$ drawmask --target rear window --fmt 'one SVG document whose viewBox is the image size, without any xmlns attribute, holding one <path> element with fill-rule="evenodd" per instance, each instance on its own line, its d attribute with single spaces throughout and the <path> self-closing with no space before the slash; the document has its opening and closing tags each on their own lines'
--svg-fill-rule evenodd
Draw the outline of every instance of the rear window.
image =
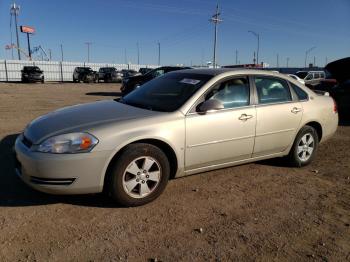
<svg viewBox="0 0 350 262">
<path fill-rule="evenodd" d="M 308 74 L 308 72 L 297 72 L 296 74 L 299 78 L 304 79 Z"/>
<path fill-rule="evenodd" d="M 308 94 L 303 90 L 299 87 L 298 86 L 291 83 L 290 84 L 297 95 L 298 99 L 301 100 L 308 100 Z"/>
<path fill-rule="evenodd" d="M 287 102 L 292 100 L 288 84 L 284 80 L 272 77 L 257 76 L 256 78 L 255 76 L 255 83 L 258 95 L 259 104 L 267 104 L 276 103 Z"/>
</svg>

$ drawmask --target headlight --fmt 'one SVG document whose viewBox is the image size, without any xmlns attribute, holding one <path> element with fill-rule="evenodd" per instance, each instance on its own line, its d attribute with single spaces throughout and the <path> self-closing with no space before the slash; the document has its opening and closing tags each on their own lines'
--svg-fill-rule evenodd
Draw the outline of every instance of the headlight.
<svg viewBox="0 0 350 262">
<path fill-rule="evenodd" d="M 33 150 L 45 153 L 54 153 L 58 154 L 67 153 L 78 153 L 87 152 L 91 151 L 98 142 L 98 139 L 91 135 L 87 133 L 70 133 L 56 136 L 49 138 L 44 141 Z"/>
</svg>

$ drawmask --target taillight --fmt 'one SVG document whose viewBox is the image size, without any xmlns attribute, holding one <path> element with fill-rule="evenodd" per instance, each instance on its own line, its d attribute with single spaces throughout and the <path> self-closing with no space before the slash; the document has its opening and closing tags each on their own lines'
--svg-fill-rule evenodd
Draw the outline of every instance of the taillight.
<svg viewBox="0 0 350 262">
<path fill-rule="evenodd" d="M 336 101 L 335 101 L 333 97 L 334 106 L 333 109 L 334 113 L 338 113 L 338 110 Z"/>
</svg>

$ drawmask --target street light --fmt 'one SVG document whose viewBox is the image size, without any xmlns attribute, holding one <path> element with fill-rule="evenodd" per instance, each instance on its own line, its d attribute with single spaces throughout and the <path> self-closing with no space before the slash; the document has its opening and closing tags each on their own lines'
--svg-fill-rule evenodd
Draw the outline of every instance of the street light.
<svg viewBox="0 0 350 262">
<path fill-rule="evenodd" d="M 305 69 L 307 66 L 307 58 L 309 53 L 317 47 L 315 46 L 313 47 L 309 48 L 311 49 L 306 50 L 305 55 Z"/>
<path fill-rule="evenodd" d="M 257 64 L 259 64 L 259 53 L 260 39 L 260 35 L 257 33 L 253 31 L 250 31 L 249 29 L 248 33 L 252 33 L 256 38 L 257 36 Z"/>
</svg>

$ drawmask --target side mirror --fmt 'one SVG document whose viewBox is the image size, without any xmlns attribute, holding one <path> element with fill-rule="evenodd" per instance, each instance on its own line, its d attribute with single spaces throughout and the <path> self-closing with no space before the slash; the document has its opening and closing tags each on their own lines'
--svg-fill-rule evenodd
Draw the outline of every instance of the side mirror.
<svg viewBox="0 0 350 262">
<path fill-rule="evenodd" d="M 205 113 L 209 111 L 212 111 L 224 109 L 224 106 L 222 102 L 218 100 L 214 99 L 210 99 L 210 100 L 205 101 L 201 103 L 197 106 L 197 112 L 201 113 Z"/>
</svg>

